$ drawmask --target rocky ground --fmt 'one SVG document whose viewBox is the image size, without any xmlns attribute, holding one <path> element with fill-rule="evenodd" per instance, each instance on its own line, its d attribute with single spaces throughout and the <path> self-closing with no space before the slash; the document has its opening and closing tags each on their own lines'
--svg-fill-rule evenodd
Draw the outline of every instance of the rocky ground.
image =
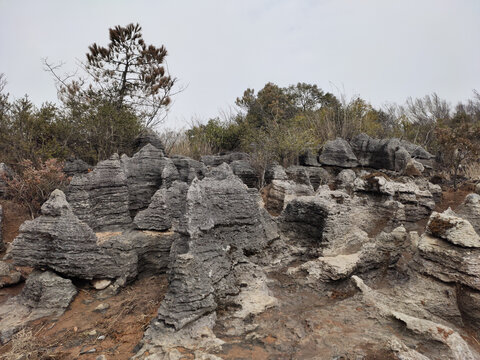
<svg viewBox="0 0 480 360">
<path fill-rule="evenodd" d="M 396 139 L 378 140 L 362 135 L 349 142 L 339 139 L 327 143 L 319 154 L 304 154 L 299 165 L 285 169 L 273 164 L 265 174 L 266 186 L 259 192 L 256 187 L 259 180 L 245 153 L 204 157 L 201 162 L 181 157 L 164 157 L 160 142 L 144 141 L 138 153 L 131 158 L 116 156 L 99 164 L 91 171 L 77 161 L 69 167 L 73 180 L 65 193 L 56 190 L 42 207 L 41 216 L 18 227 L 26 218 L 20 209 L 12 211 L 14 205 L 3 202 L 3 236 L 7 246 L 0 292 L 0 357 L 10 359 L 338 359 L 480 359 L 480 198 L 473 182 L 455 191 L 429 182 L 433 174 L 433 157 L 421 148 Z"/>
</svg>

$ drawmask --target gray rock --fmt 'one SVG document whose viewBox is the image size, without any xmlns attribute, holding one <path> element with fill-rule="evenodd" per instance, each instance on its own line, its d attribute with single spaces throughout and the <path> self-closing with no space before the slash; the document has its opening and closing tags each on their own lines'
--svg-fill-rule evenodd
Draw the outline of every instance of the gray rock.
<svg viewBox="0 0 480 360">
<path fill-rule="evenodd" d="M 480 195 L 480 183 L 477 183 L 475 186 L 475 193 Z"/>
<path fill-rule="evenodd" d="M 203 180 L 194 180 L 188 191 L 186 212 L 188 237 L 180 239 L 171 246 L 174 253 L 170 269 L 169 288 L 158 312 L 158 320 L 178 330 L 212 312 L 227 294 L 234 294 L 240 292 L 235 280 L 234 271 L 235 265 L 247 254 L 258 253 L 267 243 L 267 234 L 259 205 L 259 196 L 255 190 L 249 190 L 227 165 L 223 164 L 207 173 Z"/>
<path fill-rule="evenodd" d="M 170 188 L 162 188 L 155 193 L 148 208 L 138 213 L 134 220 L 135 225 L 140 229 L 147 230 L 165 231 L 175 226 L 176 230 L 182 228 L 184 221 L 185 223 L 184 217 L 186 210 L 186 199 L 189 186 L 186 182 L 175 181 Z"/>
<path fill-rule="evenodd" d="M 163 151 L 158 149 L 151 144 L 147 144 L 139 151 L 131 157 L 123 155 L 121 161 L 125 175 L 127 179 L 128 203 L 130 215 L 134 216 L 139 211 L 147 208 L 153 195 L 162 185 L 167 186 L 180 177 L 176 168 L 172 160 L 163 156 Z"/>
<path fill-rule="evenodd" d="M 163 153 L 165 152 L 165 149 L 162 141 L 157 132 L 152 129 L 148 128 L 142 130 L 139 135 L 135 138 L 134 143 L 135 150 L 138 151 L 144 147 L 148 144 L 152 145 Z"/>
<path fill-rule="evenodd" d="M 354 186 L 354 182 L 357 176 L 356 175 L 354 171 L 350 169 L 344 169 L 337 175 L 336 179 L 337 187 L 351 190 Z"/>
<path fill-rule="evenodd" d="M 264 178 L 266 184 L 270 184 L 273 180 L 288 180 L 288 178 L 287 174 L 285 170 L 281 165 L 274 163 L 275 164 L 271 164 L 265 169 L 265 173 Z"/>
<path fill-rule="evenodd" d="M 359 165 L 357 158 L 353 152 L 351 147 L 349 143 L 345 140 L 338 138 L 331 141 L 327 141 L 323 147 L 321 153 L 319 157 L 319 162 L 324 165 L 337 166 L 346 168 L 350 168 L 355 167 Z"/>
<path fill-rule="evenodd" d="M 204 163 L 205 165 L 215 167 L 220 165 L 223 163 L 231 164 L 233 161 L 242 160 L 248 161 L 250 158 L 248 154 L 240 152 L 233 152 L 231 153 L 223 153 L 216 155 L 208 155 L 202 156 L 200 161 Z"/>
<path fill-rule="evenodd" d="M 404 148 L 401 141 L 395 138 L 389 139 L 374 139 L 365 134 L 359 134 L 350 142 L 353 152 L 357 157 L 361 166 L 377 169 L 384 169 L 401 172 L 404 170 L 410 158 L 410 154 L 407 149 Z"/>
<path fill-rule="evenodd" d="M 475 231 L 475 230 L 469 221 L 459 217 L 449 209 L 442 213 L 433 212 L 427 225 L 427 233 L 435 237 L 443 239 L 448 241 L 455 245 L 457 245 L 465 247 L 480 248 L 480 236 Z"/>
<path fill-rule="evenodd" d="M 468 194 L 463 203 L 456 209 L 456 213 L 463 218 L 469 221 L 474 228 L 478 235 L 480 235 L 480 195 L 476 194 Z"/>
<path fill-rule="evenodd" d="M 75 214 L 79 219 L 87 224 L 94 230 L 105 229 L 113 229 L 130 224 L 131 220 L 129 212 L 129 190 L 127 182 L 127 177 L 120 161 L 118 155 L 114 155 L 111 159 L 99 162 L 97 166 L 90 172 L 86 174 L 76 175 L 71 180 L 67 193 L 68 202 L 70 203 Z"/>
<path fill-rule="evenodd" d="M 296 166 L 294 165 L 289 167 L 285 170 L 289 180 L 290 180 L 298 184 L 304 184 L 302 185 L 312 186 L 311 181 L 310 183 L 310 178 L 306 170 L 306 167 L 302 166 Z"/>
<path fill-rule="evenodd" d="M 187 157 L 179 156 L 172 156 L 171 159 L 176 167 L 178 172 L 179 172 L 180 180 L 189 184 L 196 178 L 203 179 L 204 175 L 207 170 L 205 164 Z"/>
<path fill-rule="evenodd" d="M 457 296 L 458 306 L 461 312 L 464 319 L 474 328 L 478 329 L 480 326 L 480 292 L 465 286 L 460 286 L 457 292 Z"/>
<path fill-rule="evenodd" d="M 20 282 L 23 278 L 20 272 L 16 270 L 14 266 L 12 264 L 2 261 L 0 261 L 0 289 L 4 287 L 14 285 Z"/>
<path fill-rule="evenodd" d="M 308 149 L 299 156 L 299 164 L 303 166 L 321 166 L 321 165 L 318 160 L 318 154 L 314 153 L 310 150 Z"/>
<path fill-rule="evenodd" d="M 259 184 L 259 177 L 257 172 L 250 163 L 249 161 L 245 160 L 235 160 L 230 163 L 233 173 L 239 177 L 249 188 L 256 188 Z"/>
<path fill-rule="evenodd" d="M 311 185 L 294 183 L 296 182 L 289 180 L 272 180 L 270 184 L 263 189 L 264 193 L 265 207 L 272 215 L 279 215 L 285 207 L 288 202 L 299 196 L 310 196 L 314 194 L 314 190 Z"/>
<path fill-rule="evenodd" d="M 91 169 L 91 166 L 84 161 L 80 159 L 73 157 L 71 157 L 65 161 L 63 168 L 64 173 L 68 176 L 74 177 L 73 176 L 75 175 L 88 173 L 89 169 Z"/>
</svg>

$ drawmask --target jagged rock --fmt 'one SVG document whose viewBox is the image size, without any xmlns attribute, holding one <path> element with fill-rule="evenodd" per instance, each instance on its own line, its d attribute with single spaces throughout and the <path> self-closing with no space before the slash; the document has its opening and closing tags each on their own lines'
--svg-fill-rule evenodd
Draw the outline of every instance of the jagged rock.
<svg viewBox="0 0 480 360">
<path fill-rule="evenodd" d="M 455 245 L 457 245 L 465 247 L 480 248 L 480 236 L 475 231 L 472 225 L 466 220 L 457 216 L 454 212 L 449 209 L 443 213 L 433 212 L 427 225 L 427 233 L 435 237 L 443 239 L 448 241 Z"/>
<path fill-rule="evenodd" d="M 155 192 L 163 185 L 168 186 L 174 181 L 179 178 L 178 172 L 172 160 L 163 156 L 163 151 L 158 149 L 151 144 L 147 144 L 139 151 L 131 157 L 124 155 L 121 157 L 121 161 L 127 181 L 128 197 L 128 203 L 130 214 L 134 216 L 138 211 L 147 208 Z"/>
<path fill-rule="evenodd" d="M 9 339 L 29 322 L 47 316 L 60 317 L 78 292 L 70 280 L 62 278 L 54 273 L 48 271 L 46 272 L 34 271 L 28 278 L 22 291 L 18 296 L 11 298 L 5 303 L 0 306 L 0 343 L 4 344 Z"/>
<path fill-rule="evenodd" d="M 423 191 L 416 183 L 412 181 L 405 183 L 394 182 L 389 179 L 383 173 L 371 173 L 363 178 L 357 177 L 354 182 L 354 191 L 361 192 L 371 192 L 376 193 L 390 197 L 394 200 L 399 202 L 405 206 L 405 211 L 406 221 L 413 222 L 417 221 L 430 215 L 435 206 L 434 198 L 431 192 L 425 189 Z"/>
<path fill-rule="evenodd" d="M 152 129 L 148 128 L 147 128 L 143 130 L 142 130 L 139 135 L 135 138 L 134 143 L 134 148 L 138 151 L 144 147 L 148 144 L 152 145 L 159 150 L 164 154 L 165 150 L 163 143 L 157 132 Z"/>
<path fill-rule="evenodd" d="M 178 240 L 185 245 L 173 244 L 173 247 L 184 248 L 175 254 L 170 270 L 169 289 L 160 307 L 158 319 L 178 330 L 215 310 L 222 297 L 239 292 L 234 275 L 235 264 L 247 254 L 257 253 L 266 245 L 267 239 L 259 206 L 258 194 L 254 189 L 249 190 L 225 163 L 208 172 L 203 180 L 193 180 L 187 194 L 187 206 L 186 219 L 188 238 Z"/>
<path fill-rule="evenodd" d="M 249 156 L 248 154 L 240 152 L 233 152 L 231 153 L 223 153 L 216 155 L 206 155 L 201 157 L 200 161 L 204 163 L 205 165 L 215 167 L 220 165 L 223 163 L 231 164 L 234 161 L 241 160 L 248 161 L 250 157 Z"/>
<path fill-rule="evenodd" d="M 298 184 L 303 184 L 308 186 L 312 186 L 309 175 L 306 170 L 306 167 L 300 166 L 294 166 L 296 165 L 288 167 L 286 170 L 285 169 L 288 179 Z"/>
<path fill-rule="evenodd" d="M 480 194 L 480 183 L 477 183 L 475 186 L 475 192 L 476 194 Z"/>
<path fill-rule="evenodd" d="M 351 147 L 349 143 L 345 140 L 338 138 L 334 140 L 327 141 L 323 147 L 319 157 L 319 162 L 324 165 L 337 166 L 346 168 L 350 168 L 355 167 L 359 165 L 357 158 L 353 152 Z"/>
<path fill-rule="evenodd" d="M 12 264 L 4 262 L 5 261 L 0 261 L 0 289 L 4 287 L 14 285 L 20 282 L 23 278 L 20 272 L 16 270 L 14 266 Z"/>
<path fill-rule="evenodd" d="M 405 174 L 409 176 L 421 176 L 425 169 L 424 165 L 421 163 L 412 158 L 411 158 L 408 162 L 405 168 Z"/>
<path fill-rule="evenodd" d="M 385 169 L 399 172 L 403 172 L 410 158 L 410 153 L 405 149 L 400 140 L 395 138 L 389 139 L 374 139 L 365 134 L 359 134 L 351 142 L 351 147 L 361 166 L 377 169 Z"/>
<path fill-rule="evenodd" d="M 423 234 L 418 245 L 419 255 L 416 259 L 418 266 L 418 270 L 445 282 L 451 282 L 463 284 L 469 286 L 474 289 L 480 290 L 480 250 L 476 248 L 467 248 L 455 245 L 447 241 L 433 237 L 427 234 Z"/>
<path fill-rule="evenodd" d="M 148 208 L 138 213 L 134 220 L 135 225 L 140 229 L 149 230 L 166 231 L 174 226 L 177 230 L 181 228 L 184 222 L 184 217 L 186 210 L 186 200 L 189 184 L 177 181 L 173 183 L 171 187 L 158 190 L 152 198 Z"/>
<path fill-rule="evenodd" d="M 75 214 L 79 219 L 87 224 L 94 230 L 103 229 L 114 229 L 131 223 L 131 218 L 129 214 L 129 195 L 128 190 L 127 177 L 117 154 L 108 160 L 102 161 L 89 173 L 74 176 L 71 181 L 67 192 L 68 200 Z"/>
<path fill-rule="evenodd" d="M 270 184 L 273 180 L 288 180 L 288 178 L 287 174 L 285 170 L 281 165 L 277 164 L 271 164 L 266 168 L 265 172 L 265 176 L 264 176 L 266 184 Z"/>
<path fill-rule="evenodd" d="M 239 177 L 249 188 L 257 188 L 259 181 L 259 177 L 256 170 L 252 166 L 249 161 L 243 160 L 235 160 L 230 163 L 233 173 Z"/>
<path fill-rule="evenodd" d="M 426 168 L 432 169 L 435 157 L 435 156 L 427 151 L 425 149 L 418 145 L 413 144 L 405 140 L 400 140 L 401 144 L 409 153 L 411 157 L 420 163 Z"/>
<path fill-rule="evenodd" d="M 330 183 L 333 179 L 332 175 L 325 169 L 321 167 L 306 167 L 304 168 L 309 178 L 310 182 L 314 189 L 315 190 L 316 190 L 322 185 L 326 185 Z"/>
<path fill-rule="evenodd" d="M 51 195 L 49 200 L 42 206 L 42 215 L 34 220 L 25 222 L 21 227 L 19 236 L 14 240 L 11 255 L 16 265 L 51 269 L 65 276 L 87 279 L 104 278 L 111 279 L 123 277 L 130 281 L 145 269 L 141 267 L 151 267 L 150 262 L 145 260 L 145 256 L 152 256 L 157 271 L 165 270 L 169 257 L 169 248 L 176 236 L 158 236 L 153 232 L 117 232 L 95 233 L 74 214 L 63 193 L 59 190 L 55 190 Z"/>
<path fill-rule="evenodd" d="M 299 164 L 303 166 L 321 166 L 321 165 L 318 160 L 318 154 L 313 153 L 311 150 L 306 150 L 306 151 L 302 153 L 299 157 Z"/>
<path fill-rule="evenodd" d="M 392 338 L 388 343 L 388 348 L 392 350 L 398 360 L 430 360 L 429 358 L 412 349 L 411 349 L 401 342 L 396 338 Z"/>
<path fill-rule="evenodd" d="M 310 196 L 314 194 L 313 186 L 304 184 L 298 184 L 290 180 L 272 180 L 271 183 L 264 188 L 265 200 L 265 207 L 272 215 L 279 215 L 288 203 L 291 200 L 299 196 Z"/>
<path fill-rule="evenodd" d="M 465 286 L 461 286 L 458 291 L 457 299 L 459 308 L 463 316 L 469 324 L 473 326 L 474 328 L 479 329 L 480 325 L 480 292 L 471 289 Z"/>
<path fill-rule="evenodd" d="M 207 170 L 205 164 L 187 157 L 179 156 L 172 156 L 171 159 L 176 167 L 178 171 L 180 176 L 180 180 L 189 184 L 192 182 L 195 177 L 200 178 L 198 179 L 203 179 L 204 175 Z"/>
<path fill-rule="evenodd" d="M 469 221 L 479 236 L 480 234 L 480 195 L 476 194 L 468 194 L 463 203 L 458 208 L 456 211 L 457 214 L 463 218 Z"/>
<path fill-rule="evenodd" d="M 72 176 L 79 174 L 83 174 L 88 173 L 89 169 L 90 171 L 91 166 L 84 161 L 80 159 L 73 157 L 71 157 L 66 160 L 64 165 L 63 168 L 64 173 L 68 176 Z"/>
</svg>

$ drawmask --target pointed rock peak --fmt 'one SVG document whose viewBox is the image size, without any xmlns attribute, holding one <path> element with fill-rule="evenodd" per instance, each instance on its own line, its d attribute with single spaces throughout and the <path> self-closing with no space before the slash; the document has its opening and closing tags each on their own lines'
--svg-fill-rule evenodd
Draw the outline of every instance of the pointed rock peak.
<svg viewBox="0 0 480 360">
<path fill-rule="evenodd" d="M 226 163 L 225 162 L 220 165 L 216 167 L 211 168 L 204 177 L 212 178 L 216 180 L 223 180 L 229 177 L 234 175 L 232 170 L 230 166 Z"/>
<path fill-rule="evenodd" d="M 42 205 L 41 210 L 41 215 L 52 216 L 58 216 L 62 215 L 66 212 L 72 211 L 71 205 L 67 202 L 65 194 L 60 190 L 56 188 L 51 194 L 48 200 Z"/>
<path fill-rule="evenodd" d="M 143 129 L 134 141 L 134 145 L 136 150 L 137 151 L 143 148 L 145 145 L 150 144 L 159 150 L 164 151 L 164 146 L 162 141 L 160 137 L 157 132 L 149 128 Z"/>
</svg>

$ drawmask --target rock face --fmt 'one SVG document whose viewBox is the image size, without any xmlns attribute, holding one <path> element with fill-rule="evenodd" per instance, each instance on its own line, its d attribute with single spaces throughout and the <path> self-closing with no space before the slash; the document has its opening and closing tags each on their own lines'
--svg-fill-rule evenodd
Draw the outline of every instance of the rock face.
<svg viewBox="0 0 480 360">
<path fill-rule="evenodd" d="M 9 263 L 3 262 L 5 261 L 0 261 L 0 289 L 4 287 L 14 285 L 20 282 L 23 278 L 20 272 L 16 271 L 13 265 Z"/>
<path fill-rule="evenodd" d="M 228 165 L 224 164 L 207 173 L 203 180 L 194 180 L 188 191 L 186 201 L 186 218 L 188 238 L 180 240 L 184 243 L 172 245 L 184 249 L 176 253 L 171 265 L 169 289 L 159 310 L 158 320 L 178 330 L 188 324 L 214 311 L 225 296 L 240 292 L 234 274 L 236 264 L 248 254 L 256 253 L 265 246 L 267 239 L 259 206 L 259 199 L 255 190 L 249 190 L 233 173 Z"/>
<path fill-rule="evenodd" d="M 220 165 L 223 163 L 231 164 L 232 162 L 240 160 L 248 161 L 250 157 L 249 156 L 248 154 L 240 152 L 233 152 L 231 153 L 226 153 L 215 155 L 206 155 L 201 157 L 201 163 L 202 161 L 205 165 L 215 167 Z"/>
<path fill-rule="evenodd" d="M 0 323 L 0 343 L 4 344 L 7 341 L 17 332 L 29 322 L 47 316 L 52 316 L 56 317 L 61 316 L 78 292 L 70 280 L 62 278 L 51 272 L 46 272 L 34 271 L 29 277 L 20 295 L 10 299 L 5 303 L 0 306 L 0 317 L 2 320 Z"/>
<path fill-rule="evenodd" d="M 111 159 L 99 162 L 97 166 L 90 173 L 73 176 L 67 193 L 68 201 L 71 205 L 74 213 L 79 219 L 87 224 L 94 230 L 103 229 L 112 229 L 127 225 L 131 222 L 129 211 L 129 197 L 127 177 L 124 171 L 118 155 L 114 155 Z"/>
<path fill-rule="evenodd" d="M 235 160 L 230 163 L 233 173 L 239 177 L 249 188 L 257 188 L 259 181 L 259 177 L 256 170 L 255 170 L 248 160 Z"/>
<path fill-rule="evenodd" d="M 480 234 L 480 195 L 476 194 L 468 194 L 463 203 L 456 211 L 457 214 L 463 218 L 469 221 L 479 236 Z"/>
<path fill-rule="evenodd" d="M 178 172 L 179 172 L 180 180 L 189 184 L 192 182 L 195 177 L 202 179 L 206 171 L 206 166 L 201 162 L 192 159 L 187 157 L 179 156 L 172 156 L 171 159 L 176 167 Z"/>
<path fill-rule="evenodd" d="M 2 232 L 3 228 L 3 209 L 1 205 L 0 206 L 0 252 L 5 250 L 5 244 L 3 240 L 3 236 Z"/>
<path fill-rule="evenodd" d="M 340 167 L 347 168 L 355 167 L 359 165 L 357 158 L 353 152 L 351 147 L 349 143 L 345 140 L 338 138 L 332 141 L 327 141 L 323 148 L 319 157 L 319 162 L 324 165 L 336 166 Z"/>
<path fill-rule="evenodd" d="M 318 160 L 318 154 L 313 153 L 311 150 L 307 150 L 299 156 L 299 164 L 303 166 L 321 166 L 321 165 Z"/>
<path fill-rule="evenodd" d="M 88 173 L 88 172 L 91 167 L 90 165 L 89 165 L 84 161 L 80 159 L 74 158 L 76 157 L 72 157 L 66 160 L 64 165 L 63 170 L 67 176 L 71 176 L 72 177 L 75 175 Z"/>
<path fill-rule="evenodd" d="M 458 217 L 452 210 L 448 210 L 442 213 L 433 212 L 427 225 L 427 232 L 434 237 L 440 238 L 448 241 L 455 245 L 458 245 L 463 247 L 480 248 L 480 236 L 475 231 L 475 230 L 468 220 Z"/>
<path fill-rule="evenodd" d="M 134 142 L 134 144 L 136 151 L 138 151 L 147 145 L 150 144 L 162 152 L 162 155 L 165 151 L 165 149 L 162 141 L 157 133 L 153 130 L 149 128 L 147 128 L 140 132 L 140 133 L 136 138 Z"/>
</svg>

